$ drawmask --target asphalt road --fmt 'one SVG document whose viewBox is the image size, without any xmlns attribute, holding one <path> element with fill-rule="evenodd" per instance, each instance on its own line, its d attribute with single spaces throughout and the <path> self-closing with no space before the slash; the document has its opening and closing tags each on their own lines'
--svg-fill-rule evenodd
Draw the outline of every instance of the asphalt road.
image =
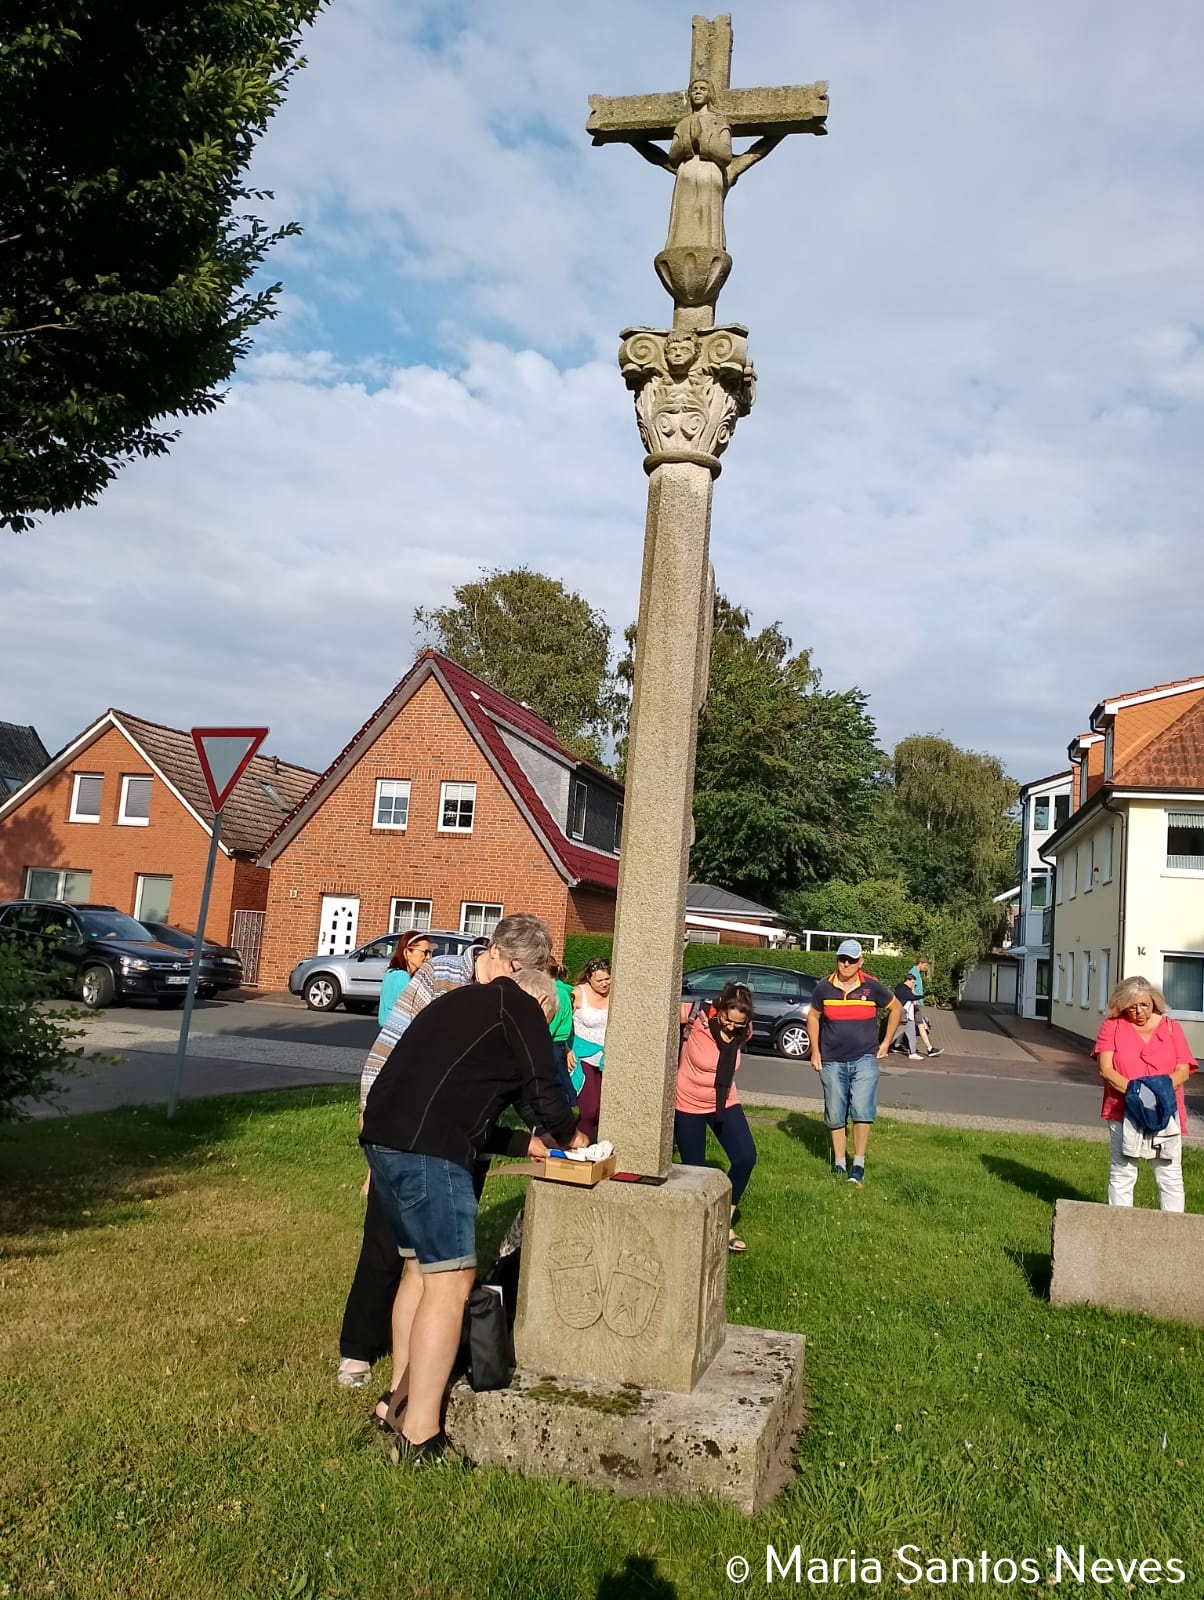
<svg viewBox="0 0 1204 1600">
<path fill-rule="evenodd" d="M 1087 1059 L 1039 1062 L 982 1016 L 974 1013 L 938 1016 L 937 1033 L 947 1052 L 930 1063 L 893 1059 L 883 1070 L 879 1093 L 879 1109 L 925 1120 L 1008 1122 L 1099 1131 L 1100 1091 L 1093 1067 Z M 377 1030 L 374 1016 L 313 1013 L 295 1000 L 272 1001 L 243 999 L 198 1003 L 193 1015 L 183 1089 L 184 1097 L 331 1082 L 354 1082 Z M 67 1110 L 99 1110 L 122 1104 L 163 1102 L 167 1099 L 181 1013 L 136 1004 L 116 1008 L 87 1023 L 87 1048 L 120 1053 L 119 1063 L 100 1065 L 64 1085 Z M 747 1052 L 740 1076 L 742 1095 L 751 1102 L 776 1103 L 795 1101 L 818 1108 L 821 1098 L 819 1078 L 810 1066 L 756 1051 Z M 1203 1089 L 1188 1096 L 1204 1123 Z"/>
</svg>

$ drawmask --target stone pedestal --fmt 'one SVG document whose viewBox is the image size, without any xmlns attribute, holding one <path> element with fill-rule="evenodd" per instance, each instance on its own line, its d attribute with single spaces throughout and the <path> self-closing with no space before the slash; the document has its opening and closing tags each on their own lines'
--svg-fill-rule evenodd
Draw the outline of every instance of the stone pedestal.
<svg viewBox="0 0 1204 1600">
<path fill-rule="evenodd" d="M 522 1266 L 515 1326 L 515 1354 L 520 1367 L 533 1374 L 573 1374 L 570 1384 L 580 1379 L 690 1393 L 723 1345 L 730 1187 L 725 1176 L 710 1169 L 675 1166 L 661 1187 L 607 1181 L 590 1190 L 535 1180 L 529 1187 L 524 1216 Z"/>
<path fill-rule="evenodd" d="M 608 1385 L 574 1377 L 552 1377 L 521 1368 L 508 1389 L 475 1395 L 462 1381 L 452 1389 L 446 1425 L 455 1445 L 472 1461 L 540 1477 L 561 1477 L 628 1497 L 688 1499 L 717 1498 L 750 1515 L 768 1503 L 792 1475 L 794 1444 L 804 1419 L 803 1368 L 805 1341 L 801 1335 L 728 1326 L 725 1342 L 700 1383 L 688 1395 L 634 1385 Z M 559 1365 L 573 1364 L 570 1351 Z"/>
<path fill-rule="evenodd" d="M 1141 1208 L 1125 1208 L 1060 1199 L 1055 1204 L 1052 1246 L 1051 1304 L 1058 1305 L 1092 1304 L 1116 1311 L 1144 1313 L 1152 1317 L 1204 1326 L 1204 1215 L 1168 1214 Z"/>
</svg>

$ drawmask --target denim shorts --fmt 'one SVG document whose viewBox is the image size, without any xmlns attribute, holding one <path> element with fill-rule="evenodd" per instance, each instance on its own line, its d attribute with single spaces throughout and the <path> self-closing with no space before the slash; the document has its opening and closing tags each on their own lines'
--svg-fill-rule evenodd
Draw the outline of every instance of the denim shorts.
<svg viewBox="0 0 1204 1600">
<path fill-rule="evenodd" d="M 471 1173 L 451 1160 L 369 1144 L 364 1147 L 374 1184 L 402 1256 L 415 1256 L 423 1273 L 473 1268 L 476 1264 L 475 1229 L 478 1205 Z"/>
<path fill-rule="evenodd" d="M 843 1128 L 850 1119 L 854 1122 L 873 1123 L 876 1118 L 876 1095 L 879 1079 L 879 1065 L 875 1055 L 868 1054 L 847 1062 L 824 1059 L 820 1074 L 823 1092 L 825 1125 L 830 1129 Z"/>
</svg>

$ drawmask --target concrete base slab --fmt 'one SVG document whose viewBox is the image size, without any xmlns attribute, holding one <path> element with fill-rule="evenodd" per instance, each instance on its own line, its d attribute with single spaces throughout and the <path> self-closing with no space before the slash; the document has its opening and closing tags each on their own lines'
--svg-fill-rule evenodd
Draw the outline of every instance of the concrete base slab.
<svg viewBox="0 0 1204 1600">
<path fill-rule="evenodd" d="M 454 1445 L 476 1464 L 498 1466 L 530 1476 L 563 1478 L 630 1497 L 693 1500 L 716 1497 L 749 1514 L 766 1505 L 791 1477 L 793 1445 L 804 1424 L 803 1376 L 804 1336 L 728 1325 L 725 1342 L 696 1388 L 690 1394 L 519 1371 L 509 1389 L 475 1395 L 462 1381 L 451 1392 L 445 1426 Z"/>
<path fill-rule="evenodd" d="M 1126 1208 L 1060 1199 L 1055 1204 L 1052 1253 L 1051 1303 L 1055 1305 L 1093 1304 L 1117 1311 L 1144 1313 L 1153 1317 L 1204 1326 L 1204 1215 L 1166 1213 L 1140 1208 Z"/>
</svg>

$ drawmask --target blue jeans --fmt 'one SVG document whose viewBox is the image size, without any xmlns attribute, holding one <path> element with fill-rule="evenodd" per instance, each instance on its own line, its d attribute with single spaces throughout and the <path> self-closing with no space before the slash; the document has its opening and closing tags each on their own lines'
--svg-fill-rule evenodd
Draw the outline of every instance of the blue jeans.
<svg viewBox="0 0 1204 1600">
<path fill-rule="evenodd" d="M 729 1177 L 732 1190 L 731 1205 L 738 1204 L 746 1187 L 757 1159 L 756 1147 L 742 1107 L 738 1104 L 727 1107 L 722 1113 L 690 1113 L 674 1110 L 674 1136 L 683 1165 L 702 1167 L 705 1163 L 707 1127 L 711 1128 L 730 1163 Z"/>
<path fill-rule="evenodd" d="M 476 1267 L 475 1228 L 478 1204 L 471 1173 L 454 1161 L 370 1144 L 364 1147 L 374 1185 L 402 1256 L 416 1256 L 422 1273 L 448 1271 Z"/>
<path fill-rule="evenodd" d="M 879 1079 L 879 1066 L 876 1055 L 868 1054 L 847 1062 L 824 1059 L 820 1074 L 824 1100 L 824 1123 L 830 1129 L 842 1129 L 850 1119 L 855 1123 L 873 1123 L 876 1118 L 876 1095 Z"/>
</svg>

